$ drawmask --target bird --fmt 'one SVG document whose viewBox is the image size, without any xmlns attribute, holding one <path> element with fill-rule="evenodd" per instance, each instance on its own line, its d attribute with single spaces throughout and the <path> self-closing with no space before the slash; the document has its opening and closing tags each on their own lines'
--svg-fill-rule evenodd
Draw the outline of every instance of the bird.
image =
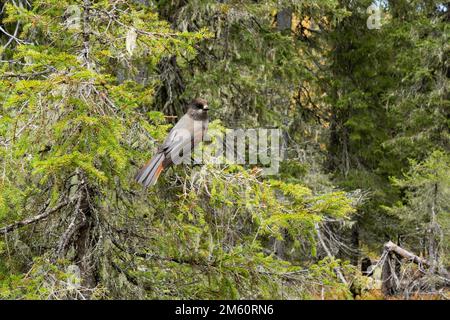
<svg viewBox="0 0 450 320">
<path fill-rule="evenodd" d="M 155 185 L 159 177 L 163 170 L 169 167 L 173 164 L 178 164 L 187 157 L 191 155 L 183 152 L 191 149 L 205 139 L 208 125 L 208 112 L 209 108 L 206 100 L 201 98 L 195 98 L 188 104 L 186 113 L 180 119 L 171 130 L 161 146 L 159 146 L 156 154 L 140 169 L 136 175 L 135 180 L 146 188 Z M 184 153 L 180 156 L 181 151 Z"/>
</svg>

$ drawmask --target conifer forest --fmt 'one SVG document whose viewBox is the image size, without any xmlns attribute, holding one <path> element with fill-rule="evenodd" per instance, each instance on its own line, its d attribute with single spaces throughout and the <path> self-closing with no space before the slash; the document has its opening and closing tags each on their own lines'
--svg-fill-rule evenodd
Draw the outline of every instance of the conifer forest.
<svg viewBox="0 0 450 320">
<path fill-rule="evenodd" d="M 222 300 L 448 300 L 450 296 L 450 40 L 450 2 L 439 0 L 9 0 L 0 2 L 0 300 Z"/>
</svg>

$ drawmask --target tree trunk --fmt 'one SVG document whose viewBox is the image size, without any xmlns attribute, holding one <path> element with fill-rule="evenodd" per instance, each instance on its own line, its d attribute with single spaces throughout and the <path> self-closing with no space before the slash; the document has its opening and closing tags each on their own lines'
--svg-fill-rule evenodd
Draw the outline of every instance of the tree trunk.
<svg viewBox="0 0 450 320">
<path fill-rule="evenodd" d="M 357 221 L 352 228 L 351 240 L 352 248 L 354 248 L 355 252 L 353 253 L 351 253 L 351 263 L 356 266 L 358 266 L 359 258 L 359 229 Z"/>
<path fill-rule="evenodd" d="M 292 26 L 292 11 L 289 7 L 278 12 L 276 16 L 277 25 L 277 29 L 280 31 L 286 30 L 290 30 Z"/>
<path fill-rule="evenodd" d="M 83 221 L 79 229 L 78 236 L 74 243 L 76 255 L 74 260 L 80 269 L 81 281 L 82 287 L 89 289 L 95 288 L 97 284 L 97 267 L 96 258 L 93 253 L 95 245 L 98 243 L 98 238 L 96 233 L 97 225 L 96 220 L 89 204 L 89 193 L 86 192 L 82 200 L 80 208 L 81 215 L 83 216 Z M 89 296 L 90 292 L 87 293 Z"/>
</svg>

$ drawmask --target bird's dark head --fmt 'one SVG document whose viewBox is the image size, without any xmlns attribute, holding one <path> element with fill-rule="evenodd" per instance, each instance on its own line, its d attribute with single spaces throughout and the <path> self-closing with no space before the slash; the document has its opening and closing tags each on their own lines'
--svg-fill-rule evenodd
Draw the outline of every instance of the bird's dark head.
<svg viewBox="0 0 450 320">
<path fill-rule="evenodd" d="M 188 106 L 188 114 L 192 116 L 195 120 L 202 120 L 207 119 L 207 112 L 209 109 L 208 104 L 206 100 L 199 98 L 195 98 L 197 99 L 192 100 Z"/>
</svg>

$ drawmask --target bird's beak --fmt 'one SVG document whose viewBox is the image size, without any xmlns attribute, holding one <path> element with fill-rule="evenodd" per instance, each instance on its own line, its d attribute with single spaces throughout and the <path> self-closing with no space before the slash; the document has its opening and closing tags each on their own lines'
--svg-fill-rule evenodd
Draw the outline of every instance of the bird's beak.
<svg viewBox="0 0 450 320">
<path fill-rule="evenodd" d="M 209 110 L 209 106 L 208 105 L 204 105 L 203 108 L 205 110 Z"/>
</svg>

